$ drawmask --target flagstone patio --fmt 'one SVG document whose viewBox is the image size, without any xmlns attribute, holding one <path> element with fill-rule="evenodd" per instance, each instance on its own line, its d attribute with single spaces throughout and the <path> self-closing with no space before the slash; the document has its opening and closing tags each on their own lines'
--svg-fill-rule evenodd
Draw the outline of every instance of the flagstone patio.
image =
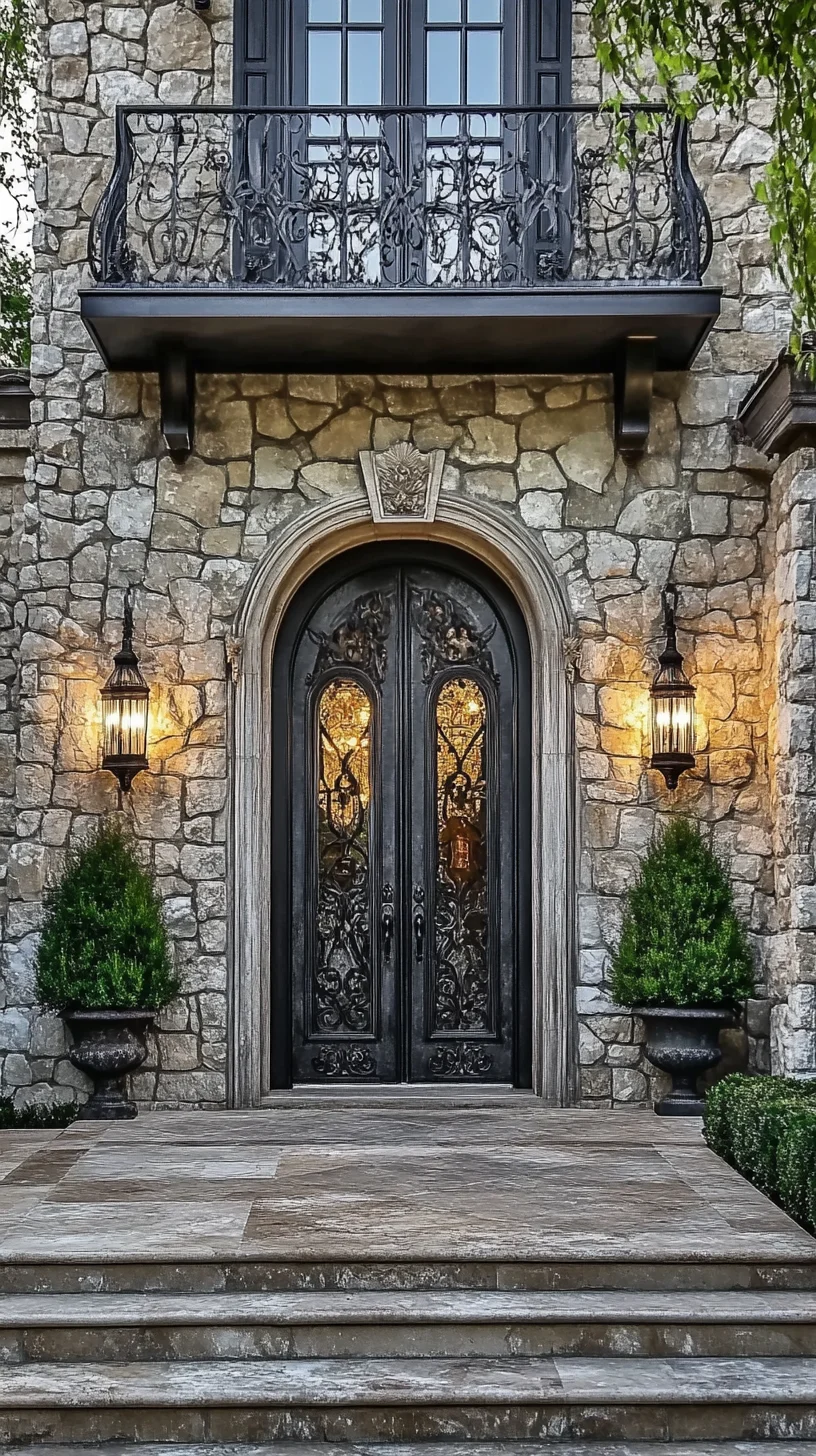
<svg viewBox="0 0 816 1456">
<path fill-rule="evenodd" d="M 7 1266 L 53 1261 L 288 1260 L 573 1260 L 816 1261 L 816 1242 L 705 1147 L 697 1120 L 663 1120 L 645 1112 L 552 1111 L 525 1094 L 426 1095 L 281 1095 L 275 1104 L 254 1112 L 166 1112 L 143 1115 L 133 1123 L 77 1123 L 62 1132 L 0 1132 L 0 1258 Z"/>
</svg>

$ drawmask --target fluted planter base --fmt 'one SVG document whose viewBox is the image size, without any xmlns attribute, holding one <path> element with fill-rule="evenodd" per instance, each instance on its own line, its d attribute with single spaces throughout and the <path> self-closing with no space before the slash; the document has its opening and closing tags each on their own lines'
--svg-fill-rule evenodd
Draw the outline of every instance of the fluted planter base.
<svg viewBox="0 0 816 1456">
<path fill-rule="evenodd" d="M 671 1076 L 672 1086 L 671 1092 L 654 1105 L 655 1113 L 665 1116 L 702 1116 L 706 1101 L 697 1094 L 697 1082 L 700 1075 L 718 1064 L 722 1055 L 719 1045 L 719 1032 L 734 1019 L 726 1008 L 697 1008 L 689 1009 L 641 1007 L 635 1009 L 635 1014 L 642 1018 L 646 1027 L 646 1053 L 650 1062 Z"/>
<path fill-rule="evenodd" d="M 95 1090 L 78 1115 L 82 1120 L 125 1120 L 137 1117 L 137 1105 L 126 1096 L 125 1077 L 140 1067 L 147 1056 L 145 1037 L 154 1020 L 154 1012 L 101 1010 L 65 1013 L 64 1018 L 74 1038 L 74 1044 L 69 1053 L 72 1063 L 92 1079 Z"/>
</svg>

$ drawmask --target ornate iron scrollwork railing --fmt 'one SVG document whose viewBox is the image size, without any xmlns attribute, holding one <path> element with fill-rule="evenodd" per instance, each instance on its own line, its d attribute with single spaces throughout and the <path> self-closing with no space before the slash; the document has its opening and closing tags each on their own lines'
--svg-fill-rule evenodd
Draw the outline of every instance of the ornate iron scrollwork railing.
<svg viewBox="0 0 816 1456">
<path fill-rule="evenodd" d="M 711 222 L 690 167 L 686 127 L 657 108 L 629 108 L 623 112 L 568 106 L 485 113 L 472 108 L 445 111 L 393 109 L 353 110 L 127 107 L 118 110 L 116 164 L 92 221 L 89 260 L 99 284 L 163 287 L 248 286 L 294 290 L 549 288 L 561 285 L 698 283 L 711 255 Z"/>
</svg>

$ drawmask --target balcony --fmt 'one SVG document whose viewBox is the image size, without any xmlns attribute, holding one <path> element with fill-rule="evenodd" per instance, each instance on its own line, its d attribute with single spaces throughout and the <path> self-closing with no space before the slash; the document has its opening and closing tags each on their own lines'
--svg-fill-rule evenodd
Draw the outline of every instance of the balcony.
<svg viewBox="0 0 816 1456">
<path fill-rule="evenodd" d="M 654 106 L 627 109 L 621 117 L 582 106 L 543 109 L 367 110 L 123 107 L 117 113 L 115 168 L 91 224 L 90 263 L 95 285 L 81 294 L 82 316 L 108 368 L 160 371 L 165 434 L 172 449 L 188 449 L 192 438 L 193 384 L 196 371 L 615 373 L 618 445 L 634 455 L 645 443 L 654 369 L 687 369 L 719 313 L 719 291 L 701 284 L 711 251 L 711 223 L 689 165 L 687 129 Z"/>
</svg>

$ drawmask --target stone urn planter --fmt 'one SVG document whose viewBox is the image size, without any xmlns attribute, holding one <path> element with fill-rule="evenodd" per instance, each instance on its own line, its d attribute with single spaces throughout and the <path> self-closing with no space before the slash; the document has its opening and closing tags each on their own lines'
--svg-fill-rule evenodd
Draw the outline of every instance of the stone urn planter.
<svg viewBox="0 0 816 1456">
<path fill-rule="evenodd" d="M 676 1008 L 636 1007 L 634 1013 L 644 1020 L 646 1031 L 646 1053 L 650 1062 L 671 1076 L 673 1089 L 653 1107 L 657 1114 L 667 1116 L 703 1116 L 705 1100 L 697 1095 L 696 1084 L 699 1076 L 715 1066 L 723 1056 L 719 1044 L 720 1031 L 733 1022 L 732 1013 L 725 1008 Z"/>
<path fill-rule="evenodd" d="M 124 1078 L 143 1064 L 147 1054 L 145 1036 L 155 1018 L 155 1012 L 102 1010 L 80 1011 L 64 1012 L 64 1018 L 74 1038 L 74 1045 L 68 1053 L 73 1064 L 90 1077 L 94 1084 L 93 1094 L 78 1114 L 81 1119 L 116 1120 L 131 1119 L 137 1116 L 137 1105 L 126 1097 Z"/>
</svg>

